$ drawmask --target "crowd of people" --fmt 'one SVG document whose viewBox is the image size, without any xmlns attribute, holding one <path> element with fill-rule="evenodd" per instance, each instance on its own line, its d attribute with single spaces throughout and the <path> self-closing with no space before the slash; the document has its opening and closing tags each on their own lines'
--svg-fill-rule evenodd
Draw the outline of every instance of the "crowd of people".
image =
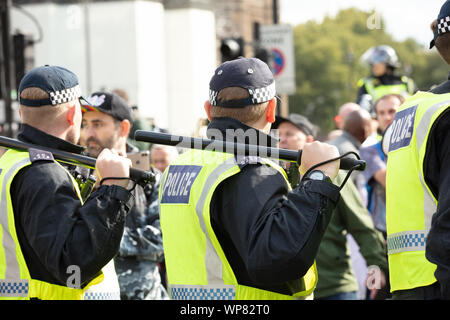
<svg viewBox="0 0 450 320">
<path fill-rule="evenodd" d="M 171 146 L 142 144 L 133 139 L 134 130 L 141 129 L 169 132 L 154 126 L 147 126 L 123 90 L 97 91 L 84 98 L 81 94 L 77 76 L 66 68 L 46 65 L 29 71 L 20 82 L 19 93 L 21 128 L 18 139 L 32 144 L 96 158 L 96 169 L 80 169 L 76 164 L 57 162 L 51 152 L 38 149 L 3 151 L 0 159 L 1 225 L 3 232 L 0 298 L 161 300 L 166 299 L 307 299 L 328 300 L 441 299 L 450 297 L 447 224 L 449 174 L 446 168 L 450 155 L 448 142 L 450 106 L 448 81 L 427 92 L 418 92 L 413 80 L 396 73 L 400 62 L 393 48 L 381 45 L 369 49 L 361 58 L 371 67 L 371 75 L 358 81 L 357 99 L 343 104 L 334 118 L 336 129 L 328 133 L 326 141 L 319 141 L 319 128 L 302 114 L 277 115 L 276 84 L 268 65 L 256 58 L 240 58 L 222 63 L 215 71 L 209 85 L 210 95 L 204 106 L 208 124 L 205 134 L 208 138 L 293 150 L 303 149 L 299 163 L 270 160 L 256 154 L 234 154 L 202 150 L 186 150 Z M 447 0 L 432 27 L 435 36 L 432 42 L 446 62 L 450 64 L 450 28 L 442 24 L 450 15 L 450 4 Z M 359 158 L 366 162 L 365 171 L 339 170 L 342 155 Z M 152 173 L 155 181 L 144 184 L 130 179 L 130 167 L 138 166 Z M 87 180 L 94 182 L 88 194 L 84 193 Z M 249 132 L 258 132 L 251 142 Z"/>
</svg>

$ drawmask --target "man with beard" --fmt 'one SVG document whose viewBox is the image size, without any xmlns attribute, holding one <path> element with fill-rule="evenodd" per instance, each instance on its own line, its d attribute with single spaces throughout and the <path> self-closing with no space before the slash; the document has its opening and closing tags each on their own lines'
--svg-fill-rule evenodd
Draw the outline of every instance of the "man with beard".
<svg viewBox="0 0 450 320">
<path fill-rule="evenodd" d="M 121 299 L 162 299 L 168 297 L 161 283 L 161 279 L 159 274 L 158 263 L 163 261 L 162 235 L 160 229 L 157 196 L 157 185 L 144 187 L 131 185 L 135 201 L 134 205 L 126 219 L 125 229 L 118 256 L 114 259 L 115 267 L 120 285 Z M 95 92 L 88 98 L 90 105 L 83 106 L 82 133 L 82 139 L 86 145 L 89 155 L 96 158 L 105 148 L 109 148 L 124 156 L 128 153 L 133 153 L 139 151 L 134 147 L 126 143 L 133 121 L 132 110 L 122 98 L 116 94 L 104 92 Z"/>
</svg>

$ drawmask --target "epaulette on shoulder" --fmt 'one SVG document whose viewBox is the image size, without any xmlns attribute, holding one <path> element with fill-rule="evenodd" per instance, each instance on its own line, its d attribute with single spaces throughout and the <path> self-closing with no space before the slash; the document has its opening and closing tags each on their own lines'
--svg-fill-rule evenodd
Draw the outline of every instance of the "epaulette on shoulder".
<svg viewBox="0 0 450 320">
<path fill-rule="evenodd" d="M 236 162 L 240 169 L 241 169 L 247 165 L 250 164 L 262 164 L 264 163 L 262 159 L 258 156 L 238 156 L 240 155 L 236 156 Z"/>
<path fill-rule="evenodd" d="M 29 158 L 32 163 L 39 161 L 54 161 L 54 158 L 52 153 L 48 151 L 31 148 L 29 149 L 28 150 L 29 154 Z"/>
</svg>

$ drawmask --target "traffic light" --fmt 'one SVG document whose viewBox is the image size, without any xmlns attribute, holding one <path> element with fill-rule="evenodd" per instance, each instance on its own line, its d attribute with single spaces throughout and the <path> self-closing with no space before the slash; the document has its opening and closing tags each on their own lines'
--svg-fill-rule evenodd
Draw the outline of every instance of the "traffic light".
<svg viewBox="0 0 450 320">
<path fill-rule="evenodd" d="M 18 89 L 20 81 L 25 74 L 25 35 L 20 33 L 18 33 L 13 35 L 13 45 L 14 63 L 15 81 L 16 87 L 14 88 Z"/>
<path fill-rule="evenodd" d="M 272 58 L 270 50 L 269 50 L 262 45 L 261 40 L 261 33 L 260 22 L 256 21 L 254 22 L 253 23 L 253 45 L 254 57 L 255 57 L 261 60 L 270 66 L 271 62 L 271 58 Z"/>
<path fill-rule="evenodd" d="M 33 67 L 34 63 L 34 50 L 33 41 L 27 36 L 21 33 L 17 33 L 13 35 L 13 46 L 14 62 L 15 88 L 11 88 L 18 90 L 20 82 L 24 75 Z"/>
<path fill-rule="evenodd" d="M 244 56 L 244 42 L 242 37 L 237 37 L 233 38 L 226 38 L 221 40 L 221 43 L 220 50 L 222 58 L 222 62 L 233 60 L 241 56 Z"/>
</svg>

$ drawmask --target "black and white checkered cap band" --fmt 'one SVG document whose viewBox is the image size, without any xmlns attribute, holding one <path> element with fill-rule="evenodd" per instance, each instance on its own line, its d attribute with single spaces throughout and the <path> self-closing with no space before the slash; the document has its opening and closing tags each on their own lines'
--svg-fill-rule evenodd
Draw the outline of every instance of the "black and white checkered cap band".
<svg viewBox="0 0 450 320">
<path fill-rule="evenodd" d="M 74 86 L 74 87 L 54 92 L 50 92 L 50 100 L 52 105 L 56 105 L 72 101 L 80 97 L 81 95 L 81 89 L 79 85 Z"/>
<path fill-rule="evenodd" d="M 217 101 L 216 99 L 218 94 L 219 93 L 215 91 L 210 89 L 209 92 L 209 100 L 212 106 L 213 106 L 217 105 Z"/>
<path fill-rule="evenodd" d="M 450 32 L 450 16 L 447 16 L 447 17 L 439 19 L 438 26 L 438 34 L 444 34 Z"/>
<path fill-rule="evenodd" d="M 253 102 L 253 104 L 256 104 L 268 101 L 274 97 L 276 93 L 275 86 L 275 82 L 272 82 L 269 86 L 261 88 L 253 89 L 249 89 L 249 92 Z"/>
<path fill-rule="evenodd" d="M 265 87 L 254 89 L 248 89 L 249 93 L 250 96 L 249 101 L 251 100 L 251 104 L 257 104 L 262 103 L 268 101 L 274 97 L 275 97 L 276 93 L 275 82 L 271 82 L 273 83 Z M 209 100 L 212 106 L 218 105 L 217 102 L 217 98 L 218 92 L 210 89 L 209 92 Z"/>
</svg>

